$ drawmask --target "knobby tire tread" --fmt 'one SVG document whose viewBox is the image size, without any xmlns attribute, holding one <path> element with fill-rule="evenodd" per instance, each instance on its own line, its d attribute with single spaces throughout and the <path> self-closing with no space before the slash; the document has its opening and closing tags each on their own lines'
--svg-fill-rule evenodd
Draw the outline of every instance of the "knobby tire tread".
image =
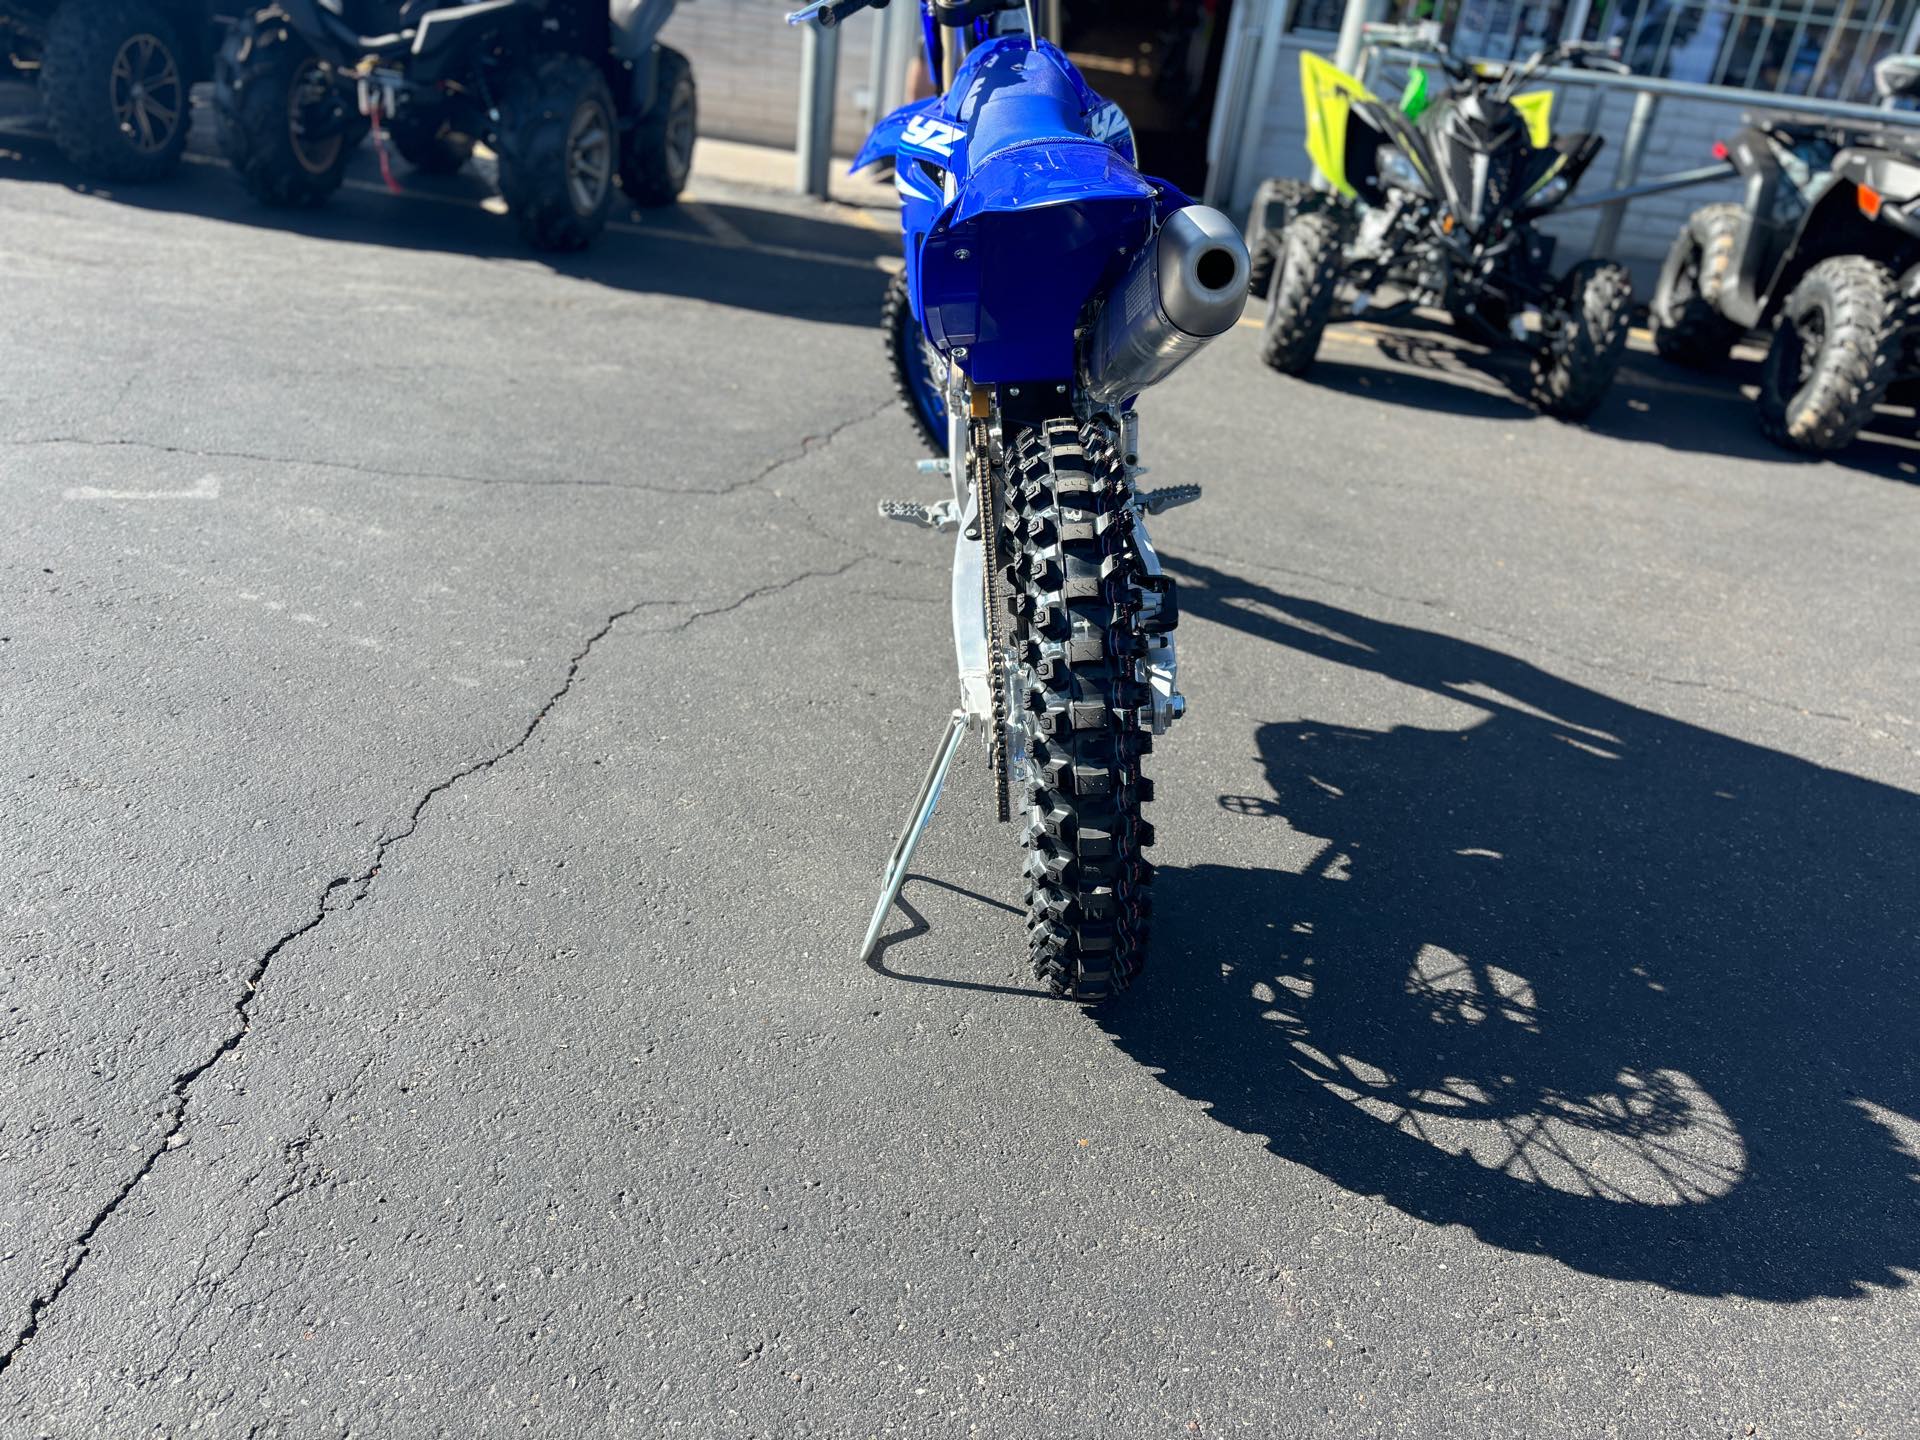
<svg viewBox="0 0 1920 1440">
<path fill-rule="evenodd" d="M 1092 1004 L 1123 990 L 1140 971 L 1146 953 L 1151 869 L 1143 855 L 1153 836 L 1140 811 L 1151 790 L 1140 769 L 1153 741 L 1134 718 L 1149 696 L 1133 670 L 1139 645 L 1130 625 L 1134 552 L 1124 468 L 1100 431 L 1064 418 L 1014 429 L 1008 435 L 1008 488 L 1002 545 L 1013 612 L 1010 634 L 1015 661 L 1014 698 L 1024 705 L 1031 741 L 1025 834 L 1027 923 L 1032 971 L 1053 993 Z"/>
</svg>

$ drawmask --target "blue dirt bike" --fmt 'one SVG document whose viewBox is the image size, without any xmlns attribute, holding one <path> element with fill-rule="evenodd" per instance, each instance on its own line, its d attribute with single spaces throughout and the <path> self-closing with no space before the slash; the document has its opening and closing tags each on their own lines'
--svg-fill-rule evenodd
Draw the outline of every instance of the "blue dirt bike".
<svg viewBox="0 0 1920 1440">
<path fill-rule="evenodd" d="M 892 157 L 902 208 L 906 263 L 888 304 L 888 333 L 907 405 L 938 455 L 921 469 L 950 476 L 952 496 L 935 504 L 882 502 L 881 514 L 956 533 L 951 600 L 961 694 L 892 859 L 861 953 L 868 960 L 965 733 L 984 733 L 1002 821 L 1020 795 L 1031 955 L 1035 974 L 1058 994 L 1096 1002 L 1125 987 L 1143 964 L 1150 910 L 1143 758 L 1185 707 L 1175 685 L 1176 596 L 1147 535 L 1146 516 L 1199 495 L 1197 486 L 1141 491 L 1136 397 L 1237 322 L 1246 301 L 1250 262 L 1238 229 L 1223 215 L 1136 169 L 1132 130 L 1120 108 L 1096 95 L 1061 51 L 1038 34 L 1021 0 L 922 0 L 928 64 L 938 87 L 953 63 L 945 95 L 907 105 L 879 122 L 854 168 Z M 888 0 L 819 0 L 788 18 L 828 26 Z"/>
</svg>

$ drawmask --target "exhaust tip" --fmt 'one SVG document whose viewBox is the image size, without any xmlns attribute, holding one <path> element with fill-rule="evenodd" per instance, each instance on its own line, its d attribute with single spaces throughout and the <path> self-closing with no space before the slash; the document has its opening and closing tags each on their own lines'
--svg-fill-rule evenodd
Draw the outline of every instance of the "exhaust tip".
<svg viewBox="0 0 1920 1440">
<path fill-rule="evenodd" d="M 1241 273 L 1241 267 L 1235 254 L 1224 247 L 1211 247 L 1197 257 L 1194 272 L 1196 281 L 1207 291 L 1218 293 L 1231 289 Z"/>
<path fill-rule="evenodd" d="M 1205 338 L 1226 332 L 1239 320 L 1246 302 L 1251 260 L 1240 232 L 1225 215 L 1209 207 L 1195 205 L 1176 211 L 1162 228 L 1159 241 L 1159 291 L 1162 308 L 1174 325 L 1192 337 Z"/>
</svg>

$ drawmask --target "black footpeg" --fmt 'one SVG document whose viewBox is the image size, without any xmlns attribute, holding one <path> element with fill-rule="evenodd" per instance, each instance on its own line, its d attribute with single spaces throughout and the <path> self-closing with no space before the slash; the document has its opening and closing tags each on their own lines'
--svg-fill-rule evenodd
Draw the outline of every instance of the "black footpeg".
<svg viewBox="0 0 1920 1440">
<path fill-rule="evenodd" d="M 1201 497 L 1201 487 L 1196 484 L 1183 484 L 1136 492 L 1136 501 L 1146 513 L 1157 515 L 1169 509 L 1197 500 Z"/>
</svg>

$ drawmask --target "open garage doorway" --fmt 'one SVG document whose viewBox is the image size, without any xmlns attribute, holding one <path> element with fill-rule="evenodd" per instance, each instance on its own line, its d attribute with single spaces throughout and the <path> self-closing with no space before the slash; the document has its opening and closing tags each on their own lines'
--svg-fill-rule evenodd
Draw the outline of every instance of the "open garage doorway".
<svg viewBox="0 0 1920 1440">
<path fill-rule="evenodd" d="M 1060 22 L 1063 47 L 1096 91 L 1121 105 L 1133 124 L 1142 169 L 1172 181 L 1196 198 L 1206 190 L 1208 140 L 1233 0 L 1062 0 Z"/>
</svg>

